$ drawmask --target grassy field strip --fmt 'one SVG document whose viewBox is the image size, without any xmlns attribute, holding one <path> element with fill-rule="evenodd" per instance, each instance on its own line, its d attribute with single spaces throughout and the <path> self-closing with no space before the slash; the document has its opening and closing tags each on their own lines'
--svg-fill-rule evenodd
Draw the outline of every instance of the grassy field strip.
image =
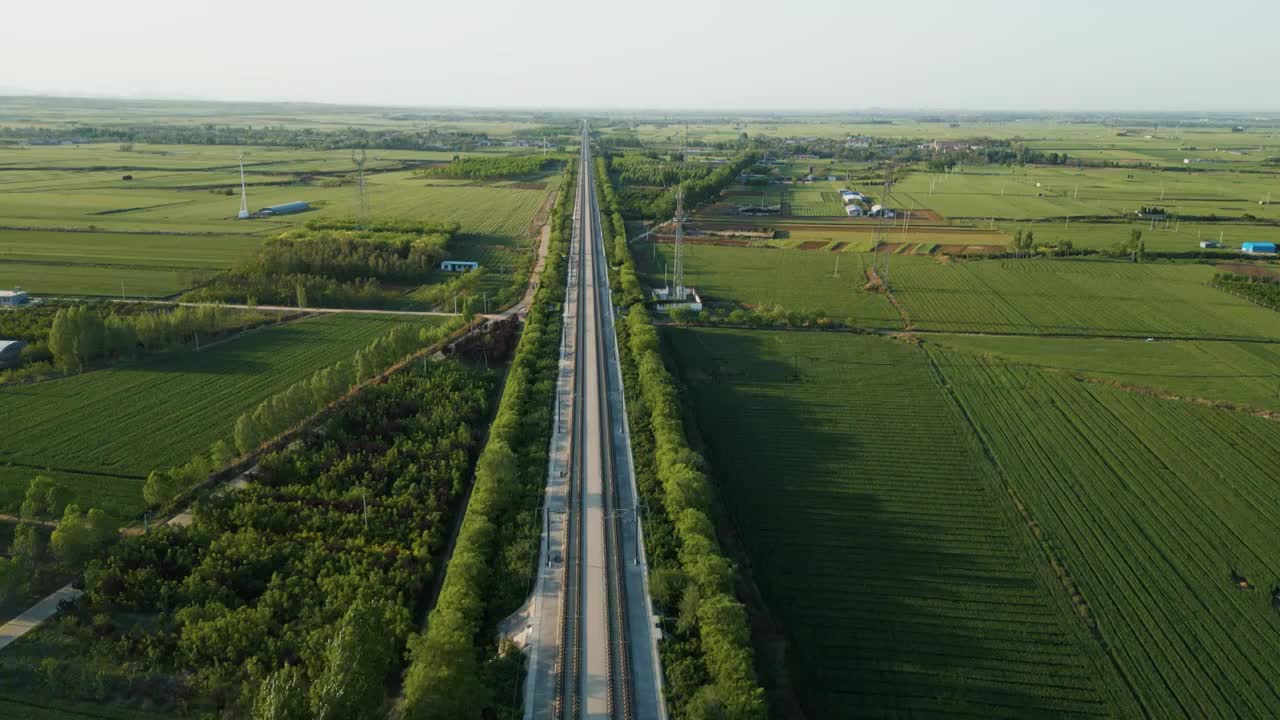
<svg viewBox="0 0 1280 720">
<path fill-rule="evenodd" d="M 20 287 L 34 294 L 59 294 L 93 296 L 114 296 L 127 295 L 131 297 L 158 298 L 171 296 L 190 286 L 180 271 L 156 268 L 115 267 L 86 265 L 60 265 L 16 261 L 12 262 L 0 262 L 0 288 Z"/>
<path fill-rule="evenodd" d="M 890 282 L 897 299 L 905 305 L 915 325 L 921 329 L 966 332 L 993 332 L 1136 336 L 1140 335 L 1219 338 L 1280 338 L 1280 315 L 1208 287 L 1214 269 L 1206 265 L 1174 264 L 1134 264 L 1111 261 L 1069 260 L 1010 260 L 942 263 L 930 258 L 899 256 L 892 260 Z"/>
<path fill-rule="evenodd" d="M 71 471 L 111 472 L 142 477 L 156 467 L 184 462 L 219 438 L 230 438 L 234 418 L 264 398 L 322 367 L 348 357 L 404 319 L 386 316 L 334 314 L 261 329 L 203 352 L 182 351 L 153 356 L 131 364 L 32 385 L 0 387 L 0 408 L 24 421 L 0 443 L 0 461 Z M 139 493 L 133 509 L 142 507 Z M 8 486 L 20 479 L 0 480 Z M 5 497 L 17 491 L 6 486 Z"/>
<path fill-rule="evenodd" d="M 0 231 L 0 262 L 12 259 L 44 260 L 82 264 L 97 262 L 121 265 L 203 268 L 225 268 L 254 251 L 263 241 L 262 237 L 254 235 L 164 235 L 31 231 Z"/>
<path fill-rule="evenodd" d="M 1214 215 L 1239 218 L 1248 213 L 1266 219 L 1280 219 L 1280 205 L 1260 206 L 1257 201 L 1275 188 L 1275 174 L 1219 172 L 1173 173 L 1152 170 L 1042 167 L 1027 167 L 1016 173 L 1005 169 L 978 169 L 956 174 L 912 173 L 898 183 L 894 192 L 908 195 L 944 216 L 956 218 L 1039 219 L 1054 217 L 1129 216 L 1142 205 L 1159 205 L 1184 215 Z"/>
<path fill-rule="evenodd" d="M 1076 375 L 1153 389 L 1189 398 L 1240 403 L 1253 407 L 1280 411 L 1280 345 L 1244 342 L 1188 341 L 1165 341 L 1150 343 L 1133 340 L 974 335 L 929 335 L 929 344 L 977 355 L 991 354 L 1007 363 L 1045 369 L 1060 369 Z"/>
<path fill-rule="evenodd" d="M 1068 567 L 1097 620 L 1113 656 L 1138 692 L 1140 701 L 1151 717 L 1273 716 L 1280 711 L 1280 692 L 1271 680 L 1280 672 L 1280 661 L 1270 649 L 1280 637 L 1280 616 L 1270 606 L 1270 590 L 1280 579 L 1280 543 L 1272 530 L 1280 523 L 1280 490 L 1274 483 L 1280 425 L 1247 415 L 1160 399 L 956 353 L 934 351 L 935 358 L 996 458 L 1006 481 L 1015 488 Z M 1253 589 L 1238 589 L 1232 573 L 1249 580 Z"/>
<path fill-rule="evenodd" d="M 813 717 L 932 715 L 986 717 L 1123 715 L 1128 707 L 1119 681 L 1057 583 L 990 472 L 973 435 L 950 406 L 917 348 L 884 338 L 836 334 L 681 329 L 668 333 L 724 495 L 751 557 L 754 577 L 789 637 L 794 679 Z"/>
<path fill-rule="evenodd" d="M 687 245 L 685 249 L 686 282 L 697 288 L 704 298 L 715 301 L 732 300 L 759 307 L 778 305 L 790 310 L 807 311 L 824 311 L 834 318 L 852 318 L 856 325 L 892 328 L 901 327 L 901 321 L 892 306 L 880 295 L 863 291 L 866 280 L 862 267 L 871 263 L 869 255 L 808 251 Z M 668 264 L 672 250 L 669 245 L 658 245 L 656 260 L 651 251 L 637 250 L 635 254 L 638 268 L 651 286 L 662 287 L 664 265 Z M 835 276 L 837 256 L 840 264 L 839 275 Z"/>
</svg>

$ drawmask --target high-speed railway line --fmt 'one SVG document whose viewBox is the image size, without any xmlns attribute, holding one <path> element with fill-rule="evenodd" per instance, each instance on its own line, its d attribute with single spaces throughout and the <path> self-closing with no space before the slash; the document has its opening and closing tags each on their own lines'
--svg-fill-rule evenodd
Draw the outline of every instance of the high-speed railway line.
<svg viewBox="0 0 1280 720">
<path fill-rule="evenodd" d="M 561 484 L 557 541 L 552 543 L 552 522 L 549 518 L 544 553 L 545 580 L 543 596 L 558 606 L 554 636 L 544 630 L 542 636 L 555 639 L 553 667 L 542 673 L 531 669 L 529 683 L 550 686 L 531 689 L 526 717 L 578 720 L 665 719 L 660 679 L 629 445 L 600 214 L 594 189 L 594 165 L 585 128 L 577 183 L 564 338 L 566 381 L 571 377 L 567 416 L 567 455 Z"/>
</svg>

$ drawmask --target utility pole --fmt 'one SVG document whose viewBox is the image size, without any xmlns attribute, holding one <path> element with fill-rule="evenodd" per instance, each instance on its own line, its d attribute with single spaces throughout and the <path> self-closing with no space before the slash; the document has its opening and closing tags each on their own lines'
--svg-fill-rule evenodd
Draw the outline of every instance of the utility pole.
<svg viewBox="0 0 1280 720">
<path fill-rule="evenodd" d="M 680 186 L 677 193 L 676 227 L 674 251 L 673 293 L 676 300 L 683 301 L 686 296 L 684 284 L 683 252 L 684 192 L 683 186 Z"/>
</svg>

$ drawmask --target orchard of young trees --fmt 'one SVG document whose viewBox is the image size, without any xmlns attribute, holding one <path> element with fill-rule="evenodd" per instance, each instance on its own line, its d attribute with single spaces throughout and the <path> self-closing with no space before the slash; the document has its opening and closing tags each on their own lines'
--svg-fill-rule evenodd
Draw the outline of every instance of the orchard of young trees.
<svg viewBox="0 0 1280 720">
<path fill-rule="evenodd" d="M 457 231 L 457 226 L 430 226 L 412 223 L 380 223 L 363 230 L 352 229 L 342 222 L 312 223 L 307 229 L 289 231 L 266 243 L 255 256 L 186 295 L 186 300 L 252 304 L 256 303 L 297 306 L 373 307 L 388 303 L 400 293 L 384 289 L 384 285 L 415 285 L 424 281 L 445 255 L 447 243 Z"/>
<path fill-rule="evenodd" d="M 692 209 L 718 198 L 721 191 L 734 182 L 743 171 L 757 163 L 760 155 L 752 150 L 744 150 L 731 157 L 728 162 L 700 175 L 689 169 L 689 163 L 681 163 L 679 183 L 660 192 L 650 191 L 639 193 L 625 191 L 619 194 L 621 212 L 628 218 L 651 218 L 664 219 L 672 217 L 675 211 L 677 187 L 683 187 L 685 194 L 685 208 Z M 652 179 L 662 179 L 663 173 L 662 166 L 646 168 L 637 160 L 623 160 L 620 168 L 614 169 L 615 159 L 602 153 L 611 180 L 623 180 L 623 176 Z"/>
<path fill-rule="evenodd" d="M 303 422 L 345 395 L 354 387 L 377 376 L 416 351 L 438 343 L 459 327 L 458 321 L 418 328 L 406 325 L 395 328 L 355 353 L 352 358 L 318 370 L 310 376 L 265 399 L 255 408 L 238 416 L 233 429 L 233 445 L 224 440 L 216 441 L 207 453 L 200 454 L 181 466 L 152 470 L 143 486 L 143 497 L 151 507 L 166 507 L 188 490 L 202 482 L 237 456 L 253 453 L 263 443 Z"/>
<path fill-rule="evenodd" d="M 556 164 L 556 160 L 538 155 L 521 155 L 515 156 L 482 157 L 478 156 L 456 157 L 448 164 L 434 166 L 417 172 L 420 176 L 432 178 L 481 179 L 520 178 L 530 176 L 550 169 Z"/>
<path fill-rule="evenodd" d="M 84 570 L 85 596 L 54 623 L 59 640 L 76 651 L 47 659 L 38 667 L 6 668 L 6 682 L 83 701 L 121 700 L 133 706 L 253 718 L 385 718 L 386 698 L 403 665 L 405 643 L 419 620 L 483 430 L 493 375 L 447 361 L 412 367 L 346 401 L 315 434 L 260 459 L 259 470 L 246 487 L 201 501 L 189 526 L 166 526 L 122 540 Z M 70 505 L 50 542 L 53 551 L 79 555 L 99 525 Z"/>
<path fill-rule="evenodd" d="M 201 335 L 210 338 L 225 331 L 239 329 L 264 319 L 260 314 L 215 306 L 193 307 L 179 306 L 164 310 L 131 314 L 102 313 L 99 308 L 85 305 L 73 305 L 58 308 L 48 331 L 47 348 L 56 366 L 68 372 L 78 371 L 100 360 L 112 361 L 148 352 L 157 352 L 192 343 Z"/>
</svg>

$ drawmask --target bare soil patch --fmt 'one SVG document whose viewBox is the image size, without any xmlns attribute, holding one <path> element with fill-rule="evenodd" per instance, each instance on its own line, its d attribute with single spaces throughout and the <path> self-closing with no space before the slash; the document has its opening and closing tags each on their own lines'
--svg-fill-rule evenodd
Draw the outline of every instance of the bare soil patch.
<svg viewBox="0 0 1280 720">
<path fill-rule="evenodd" d="M 846 241 L 838 241 L 832 245 L 829 249 L 830 251 L 835 252 L 840 251 L 847 247 L 850 243 Z"/>
<path fill-rule="evenodd" d="M 826 241 L 804 241 L 797 246 L 797 249 L 804 250 L 819 250 L 825 247 L 829 243 Z"/>
<path fill-rule="evenodd" d="M 996 254 L 1004 251 L 1005 247 L 994 245 L 971 245 L 950 244 L 939 246 L 938 251 L 939 253 L 951 255 L 965 255 Z"/>
<path fill-rule="evenodd" d="M 1280 272 L 1274 268 L 1250 263 L 1232 262 L 1218 262 L 1213 265 L 1225 272 L 1246 275 L 1254 277 L 1273 279 L 1280 278 Z"/>
<path fill-rule="evenodd" d="M 686 236 L 683 243 L 694 245 L 728 246 L 741 247 L 747 247 L 751 246 L 750 241 L 740 238 L 709 236 Z M 655 240 L 660 244 L 669 244 L 674 242 L 674 236 L 668 235 L 657 235 Z"/>
<path fill-rule="evenodd" d="M 909 212 L 909 219 L 913 222 L 917 221 L 930 222 L 940 222 L 944 220 L 943 216 L 932 210 L 924 209 L 913 209 L 909 211 L 904 211 L 904 213 Z"/>
</svg>

